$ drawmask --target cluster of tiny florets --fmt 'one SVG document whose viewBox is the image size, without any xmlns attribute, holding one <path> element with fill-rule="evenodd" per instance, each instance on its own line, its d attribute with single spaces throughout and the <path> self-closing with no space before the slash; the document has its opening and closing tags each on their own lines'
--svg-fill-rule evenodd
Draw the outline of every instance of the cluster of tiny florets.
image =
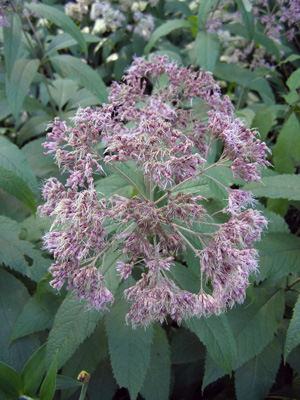
<svg viewBox="0 0 300 400">
<path fill-rule="evenodd" d="M 154 321 L 164 322 L 169 317 L 179 323 L 186 317 L 218 314 L 244 300 L 250 274 L 258 270 L 258 253 L 252 247 L 254 242 L 259 240 L 267 222 L 261 214 L 249 207 L 255 203 L 250 192 L 229 188 L 210 175 L 209 171 L 215 167 L 231 169 L 234 178 L 240 176 L 247 182 L 260 180 L 260 168 L 268 165 L 267 156 L 268 148 L 256 136 L 258 132 L 247 129 L 243 122 L 235 118 L 232 105 L 228 97 L 222 99 L 219 88 L 210 73 L 179 66 L 164 56 L 154 56 L 152 60 L 136 58 L 121 83 L 112 83 L 108 102 L 97 109 L 79 109 L 70 126 L 58 118 L 50 125 L 49 140 L 44 145 L 48 153 L 53 153 L 57 164 L 68 177 L 64 185 L 54 178 L 48 179 L 43 188 L 45 204 L 40 207 L 40 214 L 54 218 L 52 228 L 44 237 L 45 247 L 53 254 L 55 261 L 50 270 L 53 276 L 52 286 L 58 290 L 65 284 L 77 294 L 78 298 L 87 300 L 90 307 L 103 310 L 115 299 L 106 284 L 106 257 L 113 247 L 120 257 L 109 269 L 120 281 L 133 276 L 137 279 L 136 284 L 124 291 L 125 299 L 132 304 L 126 320 L 134 326 L 141 324 L 145 326 Z M 186 184 L 190 182 L 197 184 L 199 177 L 225 188 L 228 194 L 228 205 L 218 211 L 230 216 L 226 223 L 217 223 L 206 209 L 207 200 L 201 194 L 201 185 L 196 191 L 188 190 Z M 172 280 L 177 255 L 191 249 L 199 261 L 199 293 L 191 293 Z M 97 192 L 95 182 L 107 165 L 135 188 L 132 196 L 128 198 L 117 194 L 107 198 Z M 223 152 L 215 164 L 209 164 L 207 159 L 214 142 L 223 142 Z M 133 164 L 143 180 L 144 189 L 126 172 Z M 193 105 L 202 103 L 203 112 L 194 114 Z"/>
</svg>

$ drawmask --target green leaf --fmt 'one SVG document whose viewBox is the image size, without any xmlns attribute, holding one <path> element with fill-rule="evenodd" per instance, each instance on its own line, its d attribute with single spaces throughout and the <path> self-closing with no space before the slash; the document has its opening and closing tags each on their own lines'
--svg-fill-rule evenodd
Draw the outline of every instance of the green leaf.
<svg viewBox="0 0 300 400">
<path fill-rule="evenodd" d="M 171 357 L 172 365 L 192 363 L 199 360 L 204 359 L 206 351 L 205 347 L 194 333 L 182 327 L 173 332 L 171 339 Z"/>
<path fill-rule="evenodd" d="M 24 367 L 21 375 L 23 379 L 24 383 L 24 393 L 31 396 L 35 394 L 41 383 L 43 376 L 45 372 L 45 364 L 46 344 L 43 344 L 32 356 L 28 361 Z"/>
<path fill-rule="evenodd" d="M 289 173 L 293 174 L 295 171 L 295 163 L 300 163 L 300 124 L 297 117 L 295 113 L 292 113 L 284 124 L 280 132 L 273 150 L 274 154 L 273 157 L 275 169 L 280 173 Z"/>
<path fill-rule="evenodd" d="M 194 333 L 196 334 L 199 339 L 206 347 L 212 358 L 227 372 L 231 375 L 232 365 L 232 361 L 236 353 L 236 346 L 226 315 L 218 316 L 212 315 L 211 317 L 198 319 L 193 318 L 185 322 L 186 326 Z"/>
<path fill-rule="evenodd" d="M 300 200 L 300 194 L 299 190 L 300 182 L 300 175 L 295 175 L 284 174 L 280 175 L 267 177 L 262 178 L 261 183 L 252 183 L 248 185 L 245 185 L 243 189 L 247 190 L 251 190 L 254 196 L 258 197 L 279 198 L 283 198 L 291 200 Z"/>
<path fill-rule="evenodd" d="M 43 17 L 48 19 L 68 33 L 76 40 L 84 52 L 87 54 L 87 45 L 84 37 L 74 22 L 63 12 L 54 7 L 49 6 L 44 4 L 26 4 L 26 8 L 27 8 Z"/>
<path fill-rule="evenodd" d="M 205 1 L 201 1 L 198 9 L 197 18 L 197 22 L 198 28 L 203 29 L 203 31 L 206 27 L 208 16 L 215 6 L 216 2 L 216 0 L 207 0 Z"/>
<path fill-rule="evenodd" d="M 8 397 L 5 397 L 11 399 L 16 399 L 18 398 L 21 393 L 22 395 L 24 385 L 22 377 L 13 369 L 5 364 L 1 362 L 0 363 L 0 397 L 2 394 Z"/>
<path fill-rule="evenodd" d="M 0 167 L 1 167 L 12 172 L 24 181 L 28 186 L 33 193 L 38 193 L 39 189 L 37 180 L 34 174 L 25 157 L 19 148 L 4 137 L 0 135 Z"/>
<path fill-rule="evenodd" d="M 100 103 L 99 99 L 88 90 L 85 88 L 81 88 L 83 89 L 78 90 L 70 101 L 67 105 L 66 107 L 68 110 L 71 109 L 76 109 L 80 107 L 84 108 L 90 106 L 97 105 L 101 104 Z"/>
<path fill-rule="evenodd" d="M 41 217 L 40 215 L 36 214 L 37 215 L 32 215 L 24 220 L 21 224 L 20 223 L 22 229 L 26 231 L 26 235 L 25 239 L 31 242 L 39 242 L 45 233 L 45 232 L 49 231 L 53 222 L 53 220 L 49 217 L 50 218 Z"/>
<path fill-rule="evenodd" d="M 3 27 L 3 39 L 4 53 L 4 57 L 6 68 L 6 73 L 9 80 L 10 78 L 11 72 L 13 69 L 14 64 L 17 58 L 22 36 L 22 24 L 19 15 L 16 13 L 9 13 L 8 18 L 9 23 L 9 27 Z"/>
<path fill-rule="evenodd" d="M 26 305 L 25 305 L 14 326 L 12 332 L 10 343 L 19 338 L 25 336 L 29 335 L 32 333 L 41 331 L 52 327 L 55 314 L 59 306 L 60 300 L 52 294 L 46 294 L 43 298 L 44 307 L 42 307 L 38 301 L 36 294 L 30 298 Z"/>
<path fill-rule="evenodd" d="M 87 311 L 87 301 L 78 301 L 77 295 L 73 293 L 69 293 L 63 301 L 56 314 L 54 321 L 53 327 L 49 335 L 47 346 L 46 359 L 46 365 L 50 365 L 54 358 L 57 351 L 58 351 L 57 366 L 59 368 L 72 356 L 80 344 L 89 336 L 93 333 L 97 324 L 103 315 L 95 310 Z"/>
<path fill-rule="evenodd" d="M 274 279 L 289 275 L 290 273 L 299 271 L 300 255 L 300 238 L 289 233 L 283 233 L 275 232 L 273 233 L 269 233 L 259 242 L 254 246 L 259 250 L 260 263 L 259 261 L 261 267 L 259 272 L 256 277 L 256 282 L 259 282 L 269 278 Z"/>
<path fill-rule="evenodd" d="M 88 65 L 83 62 L 79 59 L 75 57 L 68 55 L 60 55 L 58 56 L 50 57 L 50 60 L 56 70 L 65 74 L 87 89 L 92 93 L 99 98 L 100 101 L 104 103 L 108 101 L 107 89 L 106 86 L 98 74 Z"/>
<path fill-rule="evenodd" d="M 208 31 L 198 31 L 195 44 L 196 48 L 197 60 L 198 65 L 206 71 L 213 71 L 219 54 L 220 42 L 217 36 L 207 32 Z"/>
<path fill-rule="evenodd" d="M 157 28 L 152 34 L 144 50 L 144 54 L 148 54 L 153 47 L 156 42 L 162 37 L 167 35 L 177 29 L 181 29 L 190 28 L 193 26 L 192 22 L 185 20 L 179 19 L 175 19 L 164 23 Z"/>
<path fill-rule="evenodd" d="M 56 378 L 56 390 L 62 389 L 75 388 L 82 387 L 83 384 L 80 382 L 67 376 L 59 375 L 57 375 Z"/>
<path fill-rule="evenodd" d="M 242 19 L 244 23 L 248 33 L 248 39 L 251 41 L 253 37 L 254 33 L 254 15 L 251 4 L 250 4 L 249 0 L 236 0 L 237 5 L 242 17 Z"/>
<path fill-rule="evenodd" d="M 243 305 L 238 306 L 234 309 L 227 313 L 228 318 L 230 323 L 236 340 L 238 353 L 237 361 L 234 365 L 234 369 L 242 365 L 249 360 L 260 353 L 273 339 L 275 334 L 281 323 L 284 310 L 284 290 L 275 288 L 253 288 L 253 299 L 248 297 Z"/>
<path fill-rule="evenodd" d="M 155 324 L 153 331 L 153 342 L 151 346 L 150 361 L 149 367 L 146 375 L 142 389 L 140 391 L 141 395 L 147 400 L 168 400 L 169 398 L 171 371 L 170 351 L 168 339 L 165 331 L 160 324 Z"/>
<path fill-rule="evenodd" d="M 288 87 L 292 90 L 296 89 L 300 87 L 300 68 L 299 68 L 293 72 L 289 77 L 286 83 Z"/>
<path fill-rule="evenodd" d="M 0 336 L 0 360 L 13 368 L 20 373 L 24 365 L 32 354 L 39 346 L 38 339 L 32 336 L 20 339 L 15 342 L 9 347 L 9 342 L 13 327 L 21 312 L 30 297 L 25 286 L 16 278 L 11 274 L 4 270 L 0 270 L 0 319 L 1 323 Z"/>
<path fill-rule="evenodd" d="M 207 352 L 206 356 L 205 363 L 204 375 L 201 390 L 202 388 L 202 393 L 208 385 L 214 382 L 219 379 L 225 375 L 226 375 L 226 371 L 219 365 L 215 362 L 208 352 Z"/>
<path fill-rule="evenodd" d="M 296 303 L 293 310 L 293 316 L 290 322 L 290 324 L 287 333 L 284 350 L 284 360 L 285 362 L 289 354 L 300 342 L 300 295 L 299 295 Z"/>
<path fill-rule="evenodd" d="M 31 84 L 36 74 L 37 70 L 39 66 L 39 60 L 20 59 L 15 62 L 9 81 L 7 78 L 6 81 L 6 90 L 8 102 L 10 106 L 15 119 L 18 119 L 18 116 L 23 104 L 24 99 Z"/>
<path fill-rule="evenodd" d="M 135 400 L 139 391 L 142 387 L 150 361 L 150 350 L 153 333 L 152 325 L 145 330 L 142 327 L 138 327 L 134 330 L 125 324 L 125 315 L 129 312 L 130 306 L 119 296 L 114 306 L 109 314 L 105 317 L 111 363 L 115 378 L 120 387 L 125 387 L 129 390 L 130 398 Z"/>
<path fill-rule="evenodd" d="M 131 180 L 144 196 L 145 194 L 145 186 L 143 181 L 144 177 L 142 174 L 142 179 L 139 179 L 139 175 L 137 174 L 142 171 L 138 169 L 137 171 L 136 166 L 133 168 L 121 162 L 115 162 L 114 164 L 118 169 L 117 173 L 121 174 L 122 173 Z M 133 170 L 135 167 L 135 173 Z"/>
<path fill-rule="evenodd" d="M 91 377 L 88 388 L 88 395 L 91 400 L 99 400 L 99 393 L 101 393 L 101 400 L 110 400 L 114 398 L 115 391 L 119 388 L 113 376 L 108 357 L 103 362 L 101 362 Z"/>
<path fill-rule="evenodd" d="M 58 106 L 60 110 L 61 110 L 68 101 L 72 99 L 78 90 L 78 86 L 73 80 L 67 79 L 57 79 L 53 81 L 52 82 L 51 87 L 49 88 L 53 99 Z"/>
<path fill-rule="evenodd" d="M 52 118 L 47 115 L 38 115 L 40 116 L 36 116 L 32 117 L 26 121 L 18 133 L 17 140 L 17 144 L 21 146 L 25 142 L 41 134 L 44 134 L 51 119 Z M 45 137 L 44 140 L 42 141 L 45 141 Z"/>
<path fill-rule="evenodd" d="M 31 191 L 25 182 L 18 176 L 14 173 L 0 166 L 0 188 L 2 189 L 11 195 L 15 197 L 28 207 L 31 211 L 35 213 L 36 207 L 33 195 Z"/>
<path fill-rule="evenodd" d="M 267 80 L 259 75 L 259 73 L 255 71 L 250 71 L 236 65 L 217 62 L 214 71 L 214 75 L 221 79 L 225 80 L 229 82 L 234 82 L 244 87 L 257 91 L 266 105 L 274 105 L 275 101 L 274 95 L 270 86 Z"/>
<path fill-rule="evenodd" d="M 193 293 L 199 293 L 200 289 L 200 281 L 199 276 L 195 274 L 191 268 L 187 268 L 183 265 L 177 262 L 173 263 L 175 264 L 170 270 L 170 274 L 173 280 L 183 288 Z M 199 258 L 197 258 L 198 270 L 200 270 L 200 265 Z"/>
<path fill-rule="evenodd" d="M 252 127 L 258 129 L 260 133 L 262 142 L 266 139 L 267 135 L 273 126 L 275 125 L 277 117 L 277 111 L 276 107 L 272 106 L 266 106 L 259 111 L 258 111 L 254 118 L 252 122 Z"/>
<path fill-rule="evenodd" d="M 101 198 L 105 197 L 106 199 L 110 197 L 115 194 L 128 198 L 131 198 L 133 191 L 133 187 L 125 178 L 118 174 L 115 174 L 102 178 L 95 183 L 95 188 L 97 192 Z"/>
<path fill-rule="evenodd" d="M 277 372 L 279 368 L 281 360 L 281 347 L 276 337 L 272 342 L 267 345 L 260 353 L 246 363 L 241 367 L 235 371 L 235 385 L 237 400 L 264 400 L 266 397 L 272 385 L 275 381 Z"/>
<path fill-rule="evenodd" d="M 53 400 L 54 395 L 56 388 L 56 381 L 57 363 L 58 353 L 56 353 L 55 358 L 54 358 L 45 378 L 42 384 L 41 388 L 39 392 L 39 399 L 42 400 Z"/>
</svg>

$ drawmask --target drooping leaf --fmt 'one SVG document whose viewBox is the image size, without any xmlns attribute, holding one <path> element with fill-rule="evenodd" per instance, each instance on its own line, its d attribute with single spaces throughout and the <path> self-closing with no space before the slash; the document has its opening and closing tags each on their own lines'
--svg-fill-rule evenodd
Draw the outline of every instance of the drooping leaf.
<svg viewBox="0 0 300 400">
<path fill-rule="evenodd" d="M 280 173 L 288 173 L 293 174 L 295 171 L 295 163 L 300 163 L 300 124 L 297 117 L 295 113 L 292 113 L 284 124 L 280 132 L 275 144 L 273 152 L 273 158 L 275 169 Z"/>
<path fill-rule="evenodd" d="M 237 400 L 264 400 L 266 397 L 272 385 L 275 381 L 277 372 L 281 361 L 281 347 L 276 337 L 272 342 L 271 342 L 257 355 L 235 371 L 235 385 Z"/>
<path fill-rule="evenodd" d="M 26 364 L 21 374 L 24 382 L 24 393 L 31 396 L 34 395 L 39 387 L 45 372 L 45 364 L 46 344 L 43 344 L 31 357 Z"/>
<path fill-rule="evenodd" d="M 284 174 L 279 175 L 267 177 L 263 177 L 261 183 L 253 183 L 244 186 L 244 190 L 251 190 L 256 197 L 281 198 L 292 200 L 300 200 L 300 193 L 299 189 L 300 183 L 300 175 Z"/>
<path fill-rule="evenodd" d="M 196 47 L 197 61 L 198 65 L 206 71 L 213 71 L 219 54 L 220 42 L 217 35 L 213 35 L 204 30 L 205 31 L 198 31 L 196 37 L 196 41 L 195 45 Z"/>
<path fill-rule="evenodd" d="M 158 40 L 162 37 L 167 35 L 177 29 L 181 29 L 190 28 L 193 26 L 192 22 L 185 20 L 179 19 L 175 19 L 164 23 L 157 28 L 152 34 L 144 50 L 144 54 L 148 54 Z"/>
<path fill-rule="evenodd" d="M 22 33 L 22 27 L 20 18 L 17 13 L 9 13 L 8 18 L 7 16 L 9 22 L 9 26 L 3 28 L 3 35 L 4 57 L 6 67 L 6 71 L 8 79 L 10 79 L 11 72 L 13 69 L 14 64 L 17 58 L 18 53 L 21 41 Z"/>
<path fill-rule="evenodd" d="M 20 59 L 15 62 L 10 78 L 6 80 L 6 90 L 8 102 L 10 106 L 15 119 L 18 119 L 18 115 L 22 107 L 22 105 L 28 90 L 36 74 L 39 64 L 39 60 Z"/>
<path fill-rule="evenodd" d="M 150 362 L 143 386 L 139 393 L 147 400 L 169 400 L 171 369 L 170 351 L 168 339 L 165 331 L 159 324 L 155 324 L 153 330 L 153 341 L 151 347 Z"/>
<path fill-rule="evenodd" d="M 0 136 L 0 167 L 1 167 L 12 172 L 24 181 L 28 186 L 33 193 L 37 193 L 39 189 L 37 180 L 34 174 L 25 157 L 19 148 L 14 144 L 2 136 Z"/>
<path fill-rule="evenodd" d="M 87 45 L 83 35 L 75 24 L 70 17 L 69 17 L 63 12 L 54 7 L 38 3 L 40 4 L 26 4 L 26 8 L 27 8 L 43 17 L 48 19 L 52 21 L 52 22 L 60 27 L 65 31 L 69 33 L 77 42 L 85 53 L 87 53 Z"/>
<path fill-rule="evenodd" d="M 215 362 L 208 352 L 207 352 L 205 360 L 205 364 L 204 375 L 202 385 L 202 393 L 208 385 L 214 382 L 219 379 L 225 375 L 226 375 L 226 372 L 220 365 Z"/>
<path fill-rule="evenodd" d="M 284 360 L 286 361 L 287 358 L 289 354 L 300 342 L 300 295 L 299 295 L 296 303 L 293 310 L 293 316 L 290 322 L 290 324 L 287 333 L 285 345 L 284 350 Z"/>
<path fill-rule="evenodd" d="M 234 309 L 227 313 L 228 318 L 236 340 L 238 353 L 237 361 L 234 364 L 234 369 L 240 366 L 261 352 L 273 339 L 275 334 L 281 323 L 284 310 L 284 293 L 282 289 L 274 288 L 260 288 L 252 288 L 253 299 L 248 297 L 243 305 L 239 305 Z"/>
<path fill-rule="evenodd" d="M 57 56 L 50 57 L 50 61 L 56 70 L 65 74 L 87 89 L 96 96 L 98 97 L 101 102 L 107 102 L 108 98 L 107 93 L 107 89 L 104 83 L 99 75 L 90 67 L 79 59 L 75 57 L 68 55 L 59 55 Z"/>
<path fill-rule="evenodd" d="M 142 387 L 150 361 L 150 353 L 153 330 L 151 325 L 145 331 L 142 327 L 138 327 L 134 330 L 125 324 L 125 316 L 129 311 L 130 307 L 128 303 L 119 296 L 115 304 L 110 313 L 106 315 L 105 320 L 108 339 L 110 358 L 114 376 L 120 387 L 124 387 L 128 389 L 132 400 L 136 399 L 138 393 Z"/>
<path fill-rule="evenodd" d="M 39 392 L 39 399 L 42 400 L 53 400 L 54 395 L 56 388 L 56 383 L 57 363 L 58 354 L 57 352 L 46 375 Z"/>
<path fill-rule="evenodd" d="M 0 396 L 1 400 L 4 399 L 15 399 L 19 398 L 20 394 L 22 394 L 24 385 L 22 377 L 13 369 L 4 363 L 0 362 Z"/>
</svg>

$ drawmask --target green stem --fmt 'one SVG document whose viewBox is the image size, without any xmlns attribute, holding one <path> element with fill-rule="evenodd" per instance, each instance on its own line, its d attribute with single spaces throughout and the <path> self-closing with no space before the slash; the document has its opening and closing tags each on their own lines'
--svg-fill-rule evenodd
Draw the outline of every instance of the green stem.
<svg viewBox="0 0 300 400">
<path fill-rule="evenodd" d="M 88 383 L 83 383 L 82 386 L 80 394 L 79 400 L 84 400 L 85 398 L 86 393 L 88 385 Z"/>
<path fill-rule="evenodd" d="M 294 286 L 300 282 L 300 278 L 297 278 L 296 280 L 289 285 L 287 285 L 287 289 L 289 290 Z"/>
</svg>

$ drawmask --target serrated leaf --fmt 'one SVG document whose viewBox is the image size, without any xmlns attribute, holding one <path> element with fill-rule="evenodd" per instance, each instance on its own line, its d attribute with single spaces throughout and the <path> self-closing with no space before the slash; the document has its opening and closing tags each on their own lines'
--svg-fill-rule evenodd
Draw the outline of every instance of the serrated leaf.
<svg viewBox="0 0 300 400">
<path fill-rule="evenodd" d="M 266 234 L 262 241 L 257 243 L 255 247 L 259 250 L 260 261 L 259 263 L 261 267 L 259 272 L 256 277 L 256 282 L 264 281 L 262 280 L 269 278 L 274 279 L 289 275 L 291 273 L 299 270 L 300 256 L 300 238 L 289 233 L 284 233 L 275 232 Z"/>
<path fill-rule="evenodd" d="M 20 18 L 18 14 L 14 12 L 8 14 L 9 27 L 3 27 L 3 35 L 4 57 L 6 67 L 6 71 L 8 79 L 10 79 L 11 72 L 13 69 L 14 64 L 17 58 L 18 53 L 21 41 L 22 33 L 22 26 Z"/>
<path fill-rule="evenodd" d="M 39 387 L 45 372 L 45 364 L 46 344 L 43 344 L 32 356 L 25 365 L 21 374 L 24 382 L 24 393 L 27 395 L 34 395 Z"/>
<path fill-rule="evenodd" d="M 78 86 L 73 80 L 69 79 L 57 79 L 53 81 L 50 87 L 51 88 L 49 88 L 53 99 L 59 107 L 60 111 L 66 103 L 71 99 L 73 98 L 75 94 L 78 90 Z"/>
<path fill-rule="evenodd" d="M 157 28 L 152 34 L 144 50 L 144 54 L 148 54 L 153 47 L 156 42 L 162 37 L 167 35 L 177 29 L 191 28 L 193 26 L 192 22 L 185 20 L 177 19 L 175 19 L 164 23 Z"/>
<path fill-rule="evenodd" d="M 295 113 L 292 113 L 284 124 L 278 136 L 273 152 L 273 160 L 276 171 L 280 173 L 288 173 L 293 174 L 295 171 L 294 162 L 300 163 L 300 124 L 297 117 Z"/>
<path fill-rule="evenodd" d="M 39 60 L 20 59 L 15 62 L 10 78 L 6 80 L 6 90 L 8 102 L 10 106 L 15 119 L 18 119 L 18 115 L 22 107 L 22 105 L 28 90 L 36 74 L 37 70 L 39 66 Z"/>
<path fill-rule="evenodd" d="M 4 363 L 0 362 L 0 393 L 1 399 L 3 394 L 5 399 L 12 399 L 19 398 L 20 394 L 22 394 L 24 385 L 23 380 L 19 374 L 13 369 Z"/>
<path fill-rule="evenodd" d="M 114 174 L 107 177 L 102 178 L 95 183 L 95 188 L 97 192 L 99 197 L 101 198 L 105 197 L 106 199 L 110 197 L 115 194 L 128 198 L 130 198 L 133 192 L 133 187 L 123 176 L 116 174 Z"/>
<path fill-rule="evenodd" d="M 169 272 L 173 280 L 180 286 L 185 290 L 187 290 L 193 293 L 198 293 L 200 290 L 200 281 L 199 276 L 194 273 L 191 268 L 187 268 L 187 267 L 177 262 L 176 261 Z M 199 259 L 198 260 L 198 270 L 200 270 L 200 266 Z"/>
<path fill-rule="evenodd" d="M 24 220 L 21 224 L 21 228 L 25 230 L 26 231 L 26 235 L 25 239 L 31 242 L 35 242 L 40 241 L 43 236 L 45 232 L 49 231 L 53 221 L 50 217 L 46 218 L 36 214 L 37 215 L 32 215 Z"/>
<path fill-rule="evenodd" d="M 72 356 L 80 344 L 88 337 L 92 334 L 97 324 L 103 315 L 95 310 L 87 311 L 87 301 L 78 301 L 77 295 L 73 293 L 69 293 L 63 301 L 56 314 L 54 321 L 53 327 L 49 335 L 47 344 L 46 363 L 49 366 L 53 360 L 58 350 L 57 367 L 59 368 Z"/>
<path fill-rule="evenodd" d="M 275 125 L 277 117 L 277 111 L 276 107 L 272 106 L 266 106 L 256 113 L 256 114 L 252 122 L 252 127 L 254 128 L 258 128 L 259 131 L 261 136 L 261 140 L 264 141 L 267 136 L 267 135 L 273 126 Z"/>
<path fill-rule="evenodd" d="M 205 31 L 198 31 L 196 38 L 195 46 L 196 50 L 197 60 L 198 65 L 206 71 L 213 71 L 218 57 L 219 56 L 220 42 L 217 36 L 210 33 L 204 30 Z"/>
<path fill-rule="evenodd" d="M 136 171 L 134 172 L 129 166 L 124 163 L 119 162 L 115 162 L 117 163 L 114 163 L 114 166 L 118 168 L 119 171 L 116 172 L 119 173 L 119 174 L 124 176 L 124 175 L 129 178 L 144 196 L 145 196 L 145 187 L 144 182 L 141 182 L 137 173 L 141 171 Z"/>
<path fill-rule="evenodd" d="M 299 189 L 300 185 L 300 175 L 284 174 L 275 176 L 262 178 L 261 183 L 252 183 L 248 185 L 245 185 L 243 189 L 247 190 L 251 190 L 254 196 L 259 197 L 278 198 L 282 198 L 290 200 L 300 200 L 300 193 Z"/>
<path fill-rule="evenodd" d="M 204 375 L 201 390 L 202 388 L 202 393 L 208 385 L 214 382 L 222 377 L 227 374 L 225 370 L 219 365 L 215 362 L 208 352 L 207 352 L 206 356 L 205 361 Z"/>
<path fill-rule="evenodd" d="M 0 135 L 0 167 L 1 167 L 12 172 L 24 181 L 28 186 L 33 193 L 37 193 L 39 189 L 37 180 L 32 170 L 23 154 L 19 148 L 4 137 Z"/>
<path fill-rule="evenodd" d="M 244 23 L 248 33 L 248 39 L 251 41 L 253 37 L 254 33 L 254 15 L 251 4 L 250 4 L 249 0 L 235 0 L 237 4 L 242 17 L 242 19 Z"/>
<path fill-rule="evenodd" d="M 52 22 L 60 27 L 65 31 L 69 33 L 77 42 L 85 53 L 87 54 L 87 45 L 84 37 L 74 22 L 63 12 L 54 7 L 43 4 L 26 4 L 26 8 L 27 8 L 43 17 L 48 19 L 52 21 Z"/>
<path fill-rule="evenodd" d="M 25 142 L 30 139 L 34 138 L 39 135 L 46 132 L 47 127 L 50 122 L 51 118 L 49 115 L 38 115 L 40 116 L 35 116 L 26 121 L 20 130 L 19 130 L 17 138 L 17 144 L 21 146 Z"/>
<path fill-rule="evenodd" d="M 253 288 L 253 299 L 247 298 L 244 304 L 239 306 L 227 313 L 228 318 L 236 340 L 238 354 L 237 361 L 234 365 L 234 369 L 240 366 L 261 352 L 273 339 L 275 334 L 281 323 L 284 310 L 284 290 L 275 288 Z"/>
<path fill-rule="evenodd" d="M 82 88 L 76 92 L 74 96 L 69 102 L 66 107 L 68 109 L 76 109 L 80 107 L 85 108 L 85 107 L 99 105 L 100 103 L 99 99 L 88 90 L 86 88 Z"/>
<path fill-rule="evenodd" d="M 199 319 L 193 318 L 185 322 L 186 325 L 192 332 L 196 334 L 199 339 L 206 347 L 212 358 L 227 372 L 231 375 L 232 365 L 232 360 L 236 353 L 236 345 L 231 331 L 227 321 L 227 316 L 223 315 L 218 317 L 214 315 L 210 316 L 212 317 Z"/>
<path fill-rule="evenodd" d="M 136 399 L 138 393 L 142 387 L 150 361 L 150 349 L 152 340 L 153 332 L 152 326 L 149 326 L 146 331 L 142 327 L 138 327 L 134 330 L 125 324 L 125 316 L 129 311 L 130 305 L 119 296 L 115 304 L 110 313 L 106 315 L 105 320 L 108 339 L 111 364 L 115 378 L 120 387 L 124 387 L 128 389 L 132 400 Z"/>
<path fill-rule="evenodd" d="M 246 363 L 241 367 L 235 371 L 235 385 L 237 400 L 264 400 L 266 397 L 272 385 L 275 381 L 277 372 L 279 368 L 281 360 L 281 347 L 276 337 L 272 342 L 267 345 L 260 353 Z"/>
<path fill-rule="evenodd" d="M 0 355 L 0 360 L 13 368 L 20 373 L 24 365 L 32 354 L 39 346 L 39 342 L 35 336 L 20 339 L 15 342 L 9 347 L 9 340 L 12 332 L 12 328 L 22 311 L 23 307 L 27 302 L 30 297 L 25 286 L 16 278 L 11 274 L 4 270 L 0 270 L 0 319 L 1 323 L 0 336 L 0 346 L 1 350 Z"/>
<path fill-rule="evenodd" d="M 56 382 L 57 362 L 58 354 L 57 352 L 53 360 L 40 389 L 39 394 L 39 399 L 42 400 L 53 400 L 54 395 L 56 388 Z"/>
<path fill-rule="evenodd" d="M 61 55 L 57 56 L 50 57 L 50 61 L 58 72 L 61 71 L 68 76 L 87 89 L 92 93 L 99 98 L 100 101 L 104 103 L 108 101 L 107 89 L 106 86 L 99 75 L 88 65 L 83 62 L 79 59 L 75 57 L 68 55 Z"/>
<path fill-rule="evenodd" d="M 285 345 L 284 350 L 284 360 L 285 362 L 289 354 L 300 342 L 300 295 L 299 295 L 296 303 L 293 310 L 293 316 L 290 322 L 290 324 L 287 333 Z"/>
<path fill-rule="evenodd" d="M 90 400 L 99 400 L 99 393 L 101 393 L 101 400 L 110 400 L 114 398 L 115 391 L 119 388 L 113 376 L 110 364 L 108 358 L 101 362 L 95 371 L 92 375 L 89 384 L 87 392 Z"/>
<path fill-rule="evenodd" d="M 18 176 L 14 173 L 0 166 L 0 188 L 2 189 L 19 200 L 28 207 L 31 211 L 35 213 L 36 209 L 36 203 L 35 205 L 34 197 L 32 192 L 24 181 Z"/>
<path fill-rule="evenodd" d="M 146 375 L 142 389 L 140 391 L 141 395 L 147 400 L 169 400 L 171 369 L 170 351 L 168 339 L 166 333 L 160 324 L 155 324 L 153 330 L 153 342 L 151 346 L 150 361 L 149 367 Z"/>
</svg>

